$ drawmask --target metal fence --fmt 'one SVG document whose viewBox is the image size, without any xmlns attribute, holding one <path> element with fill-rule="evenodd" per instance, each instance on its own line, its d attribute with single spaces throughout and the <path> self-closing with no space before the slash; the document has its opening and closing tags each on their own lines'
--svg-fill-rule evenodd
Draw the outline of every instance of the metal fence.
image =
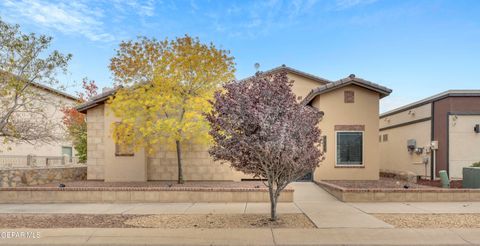
<svg viewBox="0 0 480 246">
<path fill-rule="evenodd" d="M 30 168 L 36 168 L 59 167 L 75 165 L 81 165 L 86 163 L 81 163 L 77 157 L 59 156 L 43 156 L 29 155 L 25 156 L 17 155 L 0 155 L 0 169 Z"/>
</svg>

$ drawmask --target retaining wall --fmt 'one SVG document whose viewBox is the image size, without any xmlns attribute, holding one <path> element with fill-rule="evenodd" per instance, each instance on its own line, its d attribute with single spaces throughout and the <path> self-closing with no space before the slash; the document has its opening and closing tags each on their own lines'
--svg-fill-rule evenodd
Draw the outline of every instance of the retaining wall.
<svg viewBox="0 0 480 246">
<path fill-rule="evenodd" d="M 66 181 L 85 180 L 87 173 L 87 167 L 83 165 L 84 166 L 60 167 L 53 167 L 31 168 L 2 169 L 0 171 L 0 187 L 16 187 L 23 186 L 44 184 L 61 181 Z"/>
<path fill-rule="evenodd" d="M 68 187 L 64 188 L 50 187 L 18 187 L 16 188 L 0 188 L 0 203 L 117 203 L 140 202 L 187 202 L 191 203 L 196 202 L 269 202 L 269 194 L 267 189 L 233 188 L 176 188 L 154 187 Z M 293 202 L 294 189 L 286 189 L 281 194 L 279 198 L 279 202 Z"/>
<path fill-rule="evenodd" d="M 439 188 L 425 189 L 394 189 L 390 188 L 380 189 L 376 188 L 368 189 L 362 189 L 346 188 L 325 182 L 320 181 L 316 183 L 338 199 L 345 202 L 461 202 L 469 202 L 480 201 L 480 189 L 443 189 Z"/>
</svg>

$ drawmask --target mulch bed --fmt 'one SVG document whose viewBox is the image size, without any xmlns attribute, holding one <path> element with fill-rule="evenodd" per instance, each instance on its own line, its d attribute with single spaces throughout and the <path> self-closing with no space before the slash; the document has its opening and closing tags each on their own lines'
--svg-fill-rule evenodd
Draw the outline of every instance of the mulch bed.
<svg viewBox="0 0 480 246">
<path fill-rule="evenodd" d="M 179 184 L 174 181 L 159 181 L 137 182 L 115 182 L 93 181 L 73 181 L 69 182 L 61 182 L 63 184 L 67 187 L 171 187 L 176 188 L 181 187 L 210 188 L 266 188 L 262 181 L 243 181 L 239 182 L 227 181 L 188 181 L 183 184 Z M 31 186 L 29 187 L 59 187 L 60 182 L 56 182 L 54 183 Z"/>
<path fill-rule="evenodd" d="M 404 186 L 407 185 L 409 189 L 427 189 L 438 188 L 436 187 L 428 186 L 420 184 L 411 183 L 403 180 L 394 179 L 390 178 L 382 177 L 378 180 L 329 180 L 324 182 L 333 184 L 341 187 L 353 189 L 378 189 L 387 188 L 394 189 L 404 189 Z"/>
<path fill-rule="evenodd" d="M 269 221 L 269 215 L 263 214 L 216 214 L 194 215 L 138 215 L 104 214 L 89 215 L 81 214 L 0 214 L 0 228 L 167 228 L 171 229 L 186 228 L 292 228 L 315 228 L 315 225 L 303 214 L 280 214 L 275 222 Z"/>
<path fill-rule="evenodd" d="M 372 214 L 376 217 L 384 221 L 389 224 L 393 225 L 398 228 L 480 228 L 480 213 L 478 214 Z"/>
</svg>

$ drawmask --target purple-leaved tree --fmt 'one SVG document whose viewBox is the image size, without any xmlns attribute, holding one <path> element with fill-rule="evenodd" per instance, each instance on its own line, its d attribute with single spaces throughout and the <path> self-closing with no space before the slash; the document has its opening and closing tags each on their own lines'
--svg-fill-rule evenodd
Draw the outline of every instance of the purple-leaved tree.
<svg viewBox="0 0 480 246">
<path fill-rule="evenodd" d="M 302 177 L 317 167 L 323 155 L 319 148 L 320 140 L 320 130 L 317 126 L 322 117 L 322 113 L 316 109 L 297 102 L 292 91 L 293 81 L 289 81 L 285 71 L 273 74 L 264 74 L 258 73 L 250 79 L 230 83 L 223 86 L 223 90 L 217 92 L 212 103 L 213 109 L 206 117 L 211 127 L 210 133 L 214 142 L 209 151 L 215 160 L 229 163 L 234 169 L 253 176 L 262 179 L 269 190 L 271 206 L 271 220 L 276 220 L 276 209 L 277 201 L 282 190 L 290 183 Z"/>
</svg>

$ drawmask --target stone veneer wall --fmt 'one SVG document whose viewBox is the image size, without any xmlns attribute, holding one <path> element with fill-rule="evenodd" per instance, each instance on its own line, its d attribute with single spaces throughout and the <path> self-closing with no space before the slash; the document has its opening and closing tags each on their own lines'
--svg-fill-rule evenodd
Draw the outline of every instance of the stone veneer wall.
<svg viewBox="0 0 480 246">
<path fill-rule="evenodd" d="M 101 105 L 94 108 L 88 110 L 87 115 L 87 158 L 88 156 L 87 163 L 88 166 L 87 177 L 90 180 L 100 180 L 104 179 L 105 148 L 104 142 L 105 136 L 105 126 L 104 105 Z"/>
<path fill-rule="evenodd" d="M 70 181 L 85 180 L 87 175 L 87 169 L 84 165 L 80 167 L 60 167 L 42 168 L 8 169 L 0 170 L 0 187 L 15 187 L 33 185 L 45 184 L 60 181 Z"/>
<path fill-rule="evenodd" d="M 186 144 L 182 146 L 183 171 L 184 179 L 187 180 L 232 180 L 239 181 L 243 178 L 248 178 L 250 177 L 234 170 L 227 164 L 222 164 L 213 161 L 208 152 L 208 147 L 204 145 L 194 144 Z M 176 152 L 174 148 L 163 147 L 153 156 L 149 157 L 147 164 L 147 170 L 148 180 L 176 180 L 178 177 L 178 172 Z"/>
</svg>

